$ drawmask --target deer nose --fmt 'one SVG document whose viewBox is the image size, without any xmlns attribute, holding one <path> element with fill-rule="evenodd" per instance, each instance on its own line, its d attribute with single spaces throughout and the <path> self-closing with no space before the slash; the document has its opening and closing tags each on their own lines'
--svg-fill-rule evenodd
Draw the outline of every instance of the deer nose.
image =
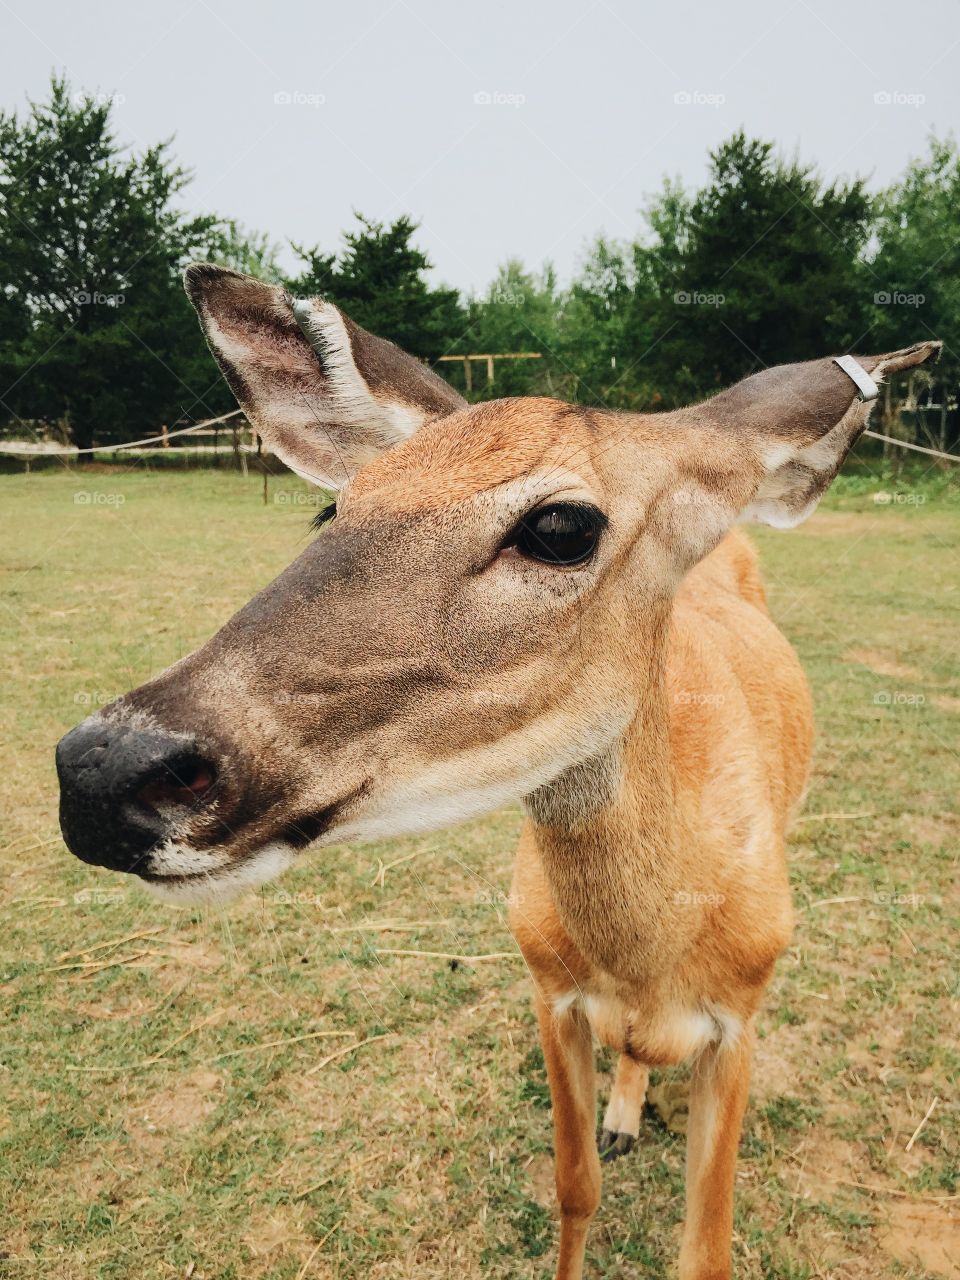
<svg viewBox="0 0 960 1280">
<path fill-rule="evenodd" d="M 209 802 L 215 790 L 216 769 L 189 738 L 150 729 L 136 729 L 95 715 L 66 734 L 57 747 L 56 761 L 60 787 L 60 826 L 67 847 L 83 861 L 121 871 L 149 873 L 151 850 L 163 843 L 178 825 Z"/>
</svg>

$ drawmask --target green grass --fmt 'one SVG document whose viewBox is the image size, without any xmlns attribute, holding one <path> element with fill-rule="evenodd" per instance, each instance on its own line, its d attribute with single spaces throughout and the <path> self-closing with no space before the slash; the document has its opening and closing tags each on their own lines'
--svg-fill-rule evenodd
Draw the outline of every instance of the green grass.
<svg viewBox="0 0 960 1280">
<path fill-rule="evenodd" d="M 3 882 L 0 1202 L 5 1209 L 0 1275 L 79 1280 L 155 1276 L 295 1278 L 319 1242 L 308 1276 L 539 1277 L 548 1273 L 556 1238 L 550 1183 L 550 1116 L 523 966 L 512 959 L 471 966 L 378 954 L 386 946 L 467 954 L 513 949 L 503 905 L 521 813 L 512 810 L 435 837 L 317 851 L 286 879 L 222 912 L 162 909 L 134 884 L 69 858 L 57 836 L 53 744 L 81 716 L 195 647 L 305 544 L 310 509 L 296 480 L 271 478 L 271 494 L 287 500 L 263 505 L 260 479 L 227 473 L 92 470 L 0 477 L 3 655 Z M 758 533 L 773 612 L 799 650 L 814 686 L 820 732 L 813 789 L 790 849 L 799 926 L 765 1008 L 738 1180 L 736 1274 L 747 1279 L 947 1275 L 958 1149 L 957 922 L 958 665 L 960 502 L 955 484 L 911 470 L 897 478 L 847 474 L 810 524 L 792 534 Z M 649 1118 L 636 1151 L 606 1171 L 603 1202 L 589 1246 L 589 1274 L 604 1277 L 672 1275 L 681 1213 L 683 1142 Z M 90 968 L 66 968 L 63 956 L 152 929 L 152 933 L 86 955 Z M 385 1035 L 307 1074 L 340 1046 Z M 935 1096 L 941 1100 L 908 1154 L 906 1144 Z M 264 1048 L 317 1030 L 344 1034 Z M 91 963 L 145 955 L 98 971 Z"/>
</svg>

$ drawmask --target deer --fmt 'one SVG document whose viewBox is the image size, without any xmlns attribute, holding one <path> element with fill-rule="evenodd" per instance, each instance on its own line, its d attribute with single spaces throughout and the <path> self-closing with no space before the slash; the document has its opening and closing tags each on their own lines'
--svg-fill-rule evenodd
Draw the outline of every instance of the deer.
<svg viewBox="0 0 960 1280">
<path fill-rule="evenodd" d="M 811 696 L 799 659 L 768 613 L 757 556 L 740 523 L 792 528 L 810 515 L 862 432 L 881 381 L 938 356 L 940 344 L 929 340 L 885 355 L 825 358 L 764 369 L 695 405 L 657 414 L 621 413 L 536 396 L 469 403 L 425 364 L 358 326 L 331 301 L 293 298 L 280 287 L 207 263 L 189 265 L 184 281 L 211 350 L 241 408 L 270 451 L 302 477 L 336 494 L 314 540 L 201 648 L 74 727 L 56 748 L 64 842 L 82 861 L 134 875 L 168 902 L 217 902 L 266 882 L 298 862 L 305 849 L 435 830 L 520 802 L 526 811 L 509 899 L 511 927 L 530 974 L 551 1095 L 559 1224 L 558 1280 L 579 1280 L 605 1162 L 625 1155 L 637 1139 L 651 1067 L 690 1063 L 685 1209 L 679 1257 L 680 1280 L 730 1277 L 735 1163 L 748 1095 L 755 1016 L 793 927 L 785 832 L 807 786 L 813 731 Z M 598 1141 L 594 1041 L 620 1054 Z"/>
</svg>

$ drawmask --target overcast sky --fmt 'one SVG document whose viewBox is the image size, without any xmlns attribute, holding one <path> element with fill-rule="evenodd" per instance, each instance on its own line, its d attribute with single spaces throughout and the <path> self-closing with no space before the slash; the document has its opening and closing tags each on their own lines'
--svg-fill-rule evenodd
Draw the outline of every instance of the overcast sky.
<svg viewBox="0 0 960 1280">
<path fill-rule="evenodd" d="M 409 211 L 422 223 L 418 238 L 435 265 L 434 277 L 466 290 L 483 288 L 503 260 L 516 255 L 533 267 L 549 259 L 567 279 L 592 236 L 633 237 L 641 226 L 639 211 L 667 174 L 695 186 L 705 175 L 708 149 L 741 126 L 820 166 L 825 176 L 859 173 L 882 186 L 925 149 L 927 134 L 955 129 L 960 105 L 960 6 L 956 0 L 874 0 L 868 5 L 823 0 L 629 3 L 625 0 L 459 3 L 455 0 L 349 0 L 255 4 L 245 0 L 170 0 L 150 5 L 121 0 L 0 0 L 0 99 L 7 109 L 44 95 L 51 68 L 66 71 L 74 87 L 116 95 L 116 126 L 121 139 L 139 148 L 175 133 L 175 153 L 197 176 L 186 197 L 191 209 L 227 214 L 274 237 L 335 248 L 354 208 L 384 221 Z"/>
</svg>

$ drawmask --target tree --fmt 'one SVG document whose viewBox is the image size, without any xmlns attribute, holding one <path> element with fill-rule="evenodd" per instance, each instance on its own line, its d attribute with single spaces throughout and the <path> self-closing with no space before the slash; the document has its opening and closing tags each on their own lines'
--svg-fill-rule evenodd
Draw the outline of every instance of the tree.
<svg viewBox="0 0 960 1280">
<path fill-rule="evenodd" d="M 13 399 L 17 381 L 20 376 L 20 353 L 28 339 L 30 327 L 30 318 L 23 297 L 7 283 L 0 290 L 0 425 L 10 420 L 14 411 L 7 402 Z"/>
<path fill-rule="evenodd" d="M 911 161 L 902 179 L 882 194 L 876 228 L 876 249 L 869 262 L 873 288 L 872 345 L 880 349 L 895 349 L 926 337 L 946 338 L 940 365 L 928 374 L 919 370 L 913 379 L 940 383 L 942 402 L 944 389 L 954 390 L 960 377 L 960 355 L 953 339 L 960 329 L 960 243 L 956 231 L 957 210 L 960 206 L 960 157 L 955 140 L 930 138 L 928 155 Z M 944 449 L 956 435 L 956 427 L 950 432 L 945 413 L 938 424 L 935 442 Z"/>
<path fill-rule="evenodd" d="M 308 249 L 293 245 L 305 268 L 288 282 L 291 292 L 307 296 L 318 295 L 342 307 L 356 323 L 422 358 L 433 359 L 444 352 L 463 327 L 458 291 L 442 287 L 433 289 L 424 278 L 431 265 L 426 255 L 411 242 L 418 225 L 404 214 L 388 226 L 355 214 L 360 228 L 344 234 L 345 246 L 340 255 L 323 253 L 318 247 Z"/>
<path fill-rule="evenodd" d="M 515 258 L 502 265 L 483 295 L 468 299 L 463 331 L 450 350 L 458 354 L 489 354 L 519 352 L 541 352 L 543 358 L 536 360 L 500 361 L 494 365 L 494 381 L 488 384 L 485 366 L 478 363 L 473 366 L 475 398 L 496 398 L 506 396 L 538 394 L 558 394 L 555 379 L 564 372 L 558 356 L 558 319 L 561 301 L 554 272 L 549 265 L 539 274 L 527 271 Z"/>
<path fill-rule="evenodd" d="M 634 247 L 628 244 L 617 244 L 600 237 L 590 248 L 565 298 L 562 315 L 560 347 L 566 367 L 577 370 L 576 385 L 571 392 L 572 398 L 588 403 L 623 409 L 642 408 L 653 399 L 652 389 L 646 384 L 632 348 L 631 315 L 639 298 L 651 297 L 649 284 L 638 271 Z"/>
<path fill-rule="evenodd" d="M 285 274 L 279 260 L 280 246 L 271 240 L 267 234 L 248 230 L 235 219 L 224 219 L 212 228 L 203 252 L 204 259 L 275 284 L 284 284 Z"/>
<path fill-rule="evenodd" d="M 53 77 L 48 103 L 31 103 L 26 117 L 0 112 L 0 276 L 4 281 L 4 305 L 0 312 L 0 340 L 4 345 L 0 401 L 7 416 L 50 422 L 65 419 L 74 443 L 84 449 L 96 441 L 121 440 L 186 414 L 194 416 L 229 405 L 211 358 L 206 354 L 178 279 L 182 263 L 208 241 L 218 225 L 212 216 L 188 218 L 172 205 L 190 177 L 169 159 L 167 142 L 150 148 L 139 156 L 123 156 L 111 130 L 110 102 L 72 93 L 66 79 Z"/>
<path fill-rule="evenodd" d="M 654 282 L 654 298 L 640 298 L 630 325 L 634 351 L 648 350 L 666 400 L 673 401 L 713 390 L 768 364 L 811 358 L 828 350 L 842 351 L 858 341 L 868 326 L 866 299 L 870 281 L 861 257 L 871 231 L 872 203 L 861 179 L 825 184 L 811 167 L 776 157 L 772 143 L 749 139 L 741 130 L 711 154 L 711 181 L 690 200 L 670 184 L 647 214 L 651 235 L 638 249 L 638 279 Z"/>
</svg>

